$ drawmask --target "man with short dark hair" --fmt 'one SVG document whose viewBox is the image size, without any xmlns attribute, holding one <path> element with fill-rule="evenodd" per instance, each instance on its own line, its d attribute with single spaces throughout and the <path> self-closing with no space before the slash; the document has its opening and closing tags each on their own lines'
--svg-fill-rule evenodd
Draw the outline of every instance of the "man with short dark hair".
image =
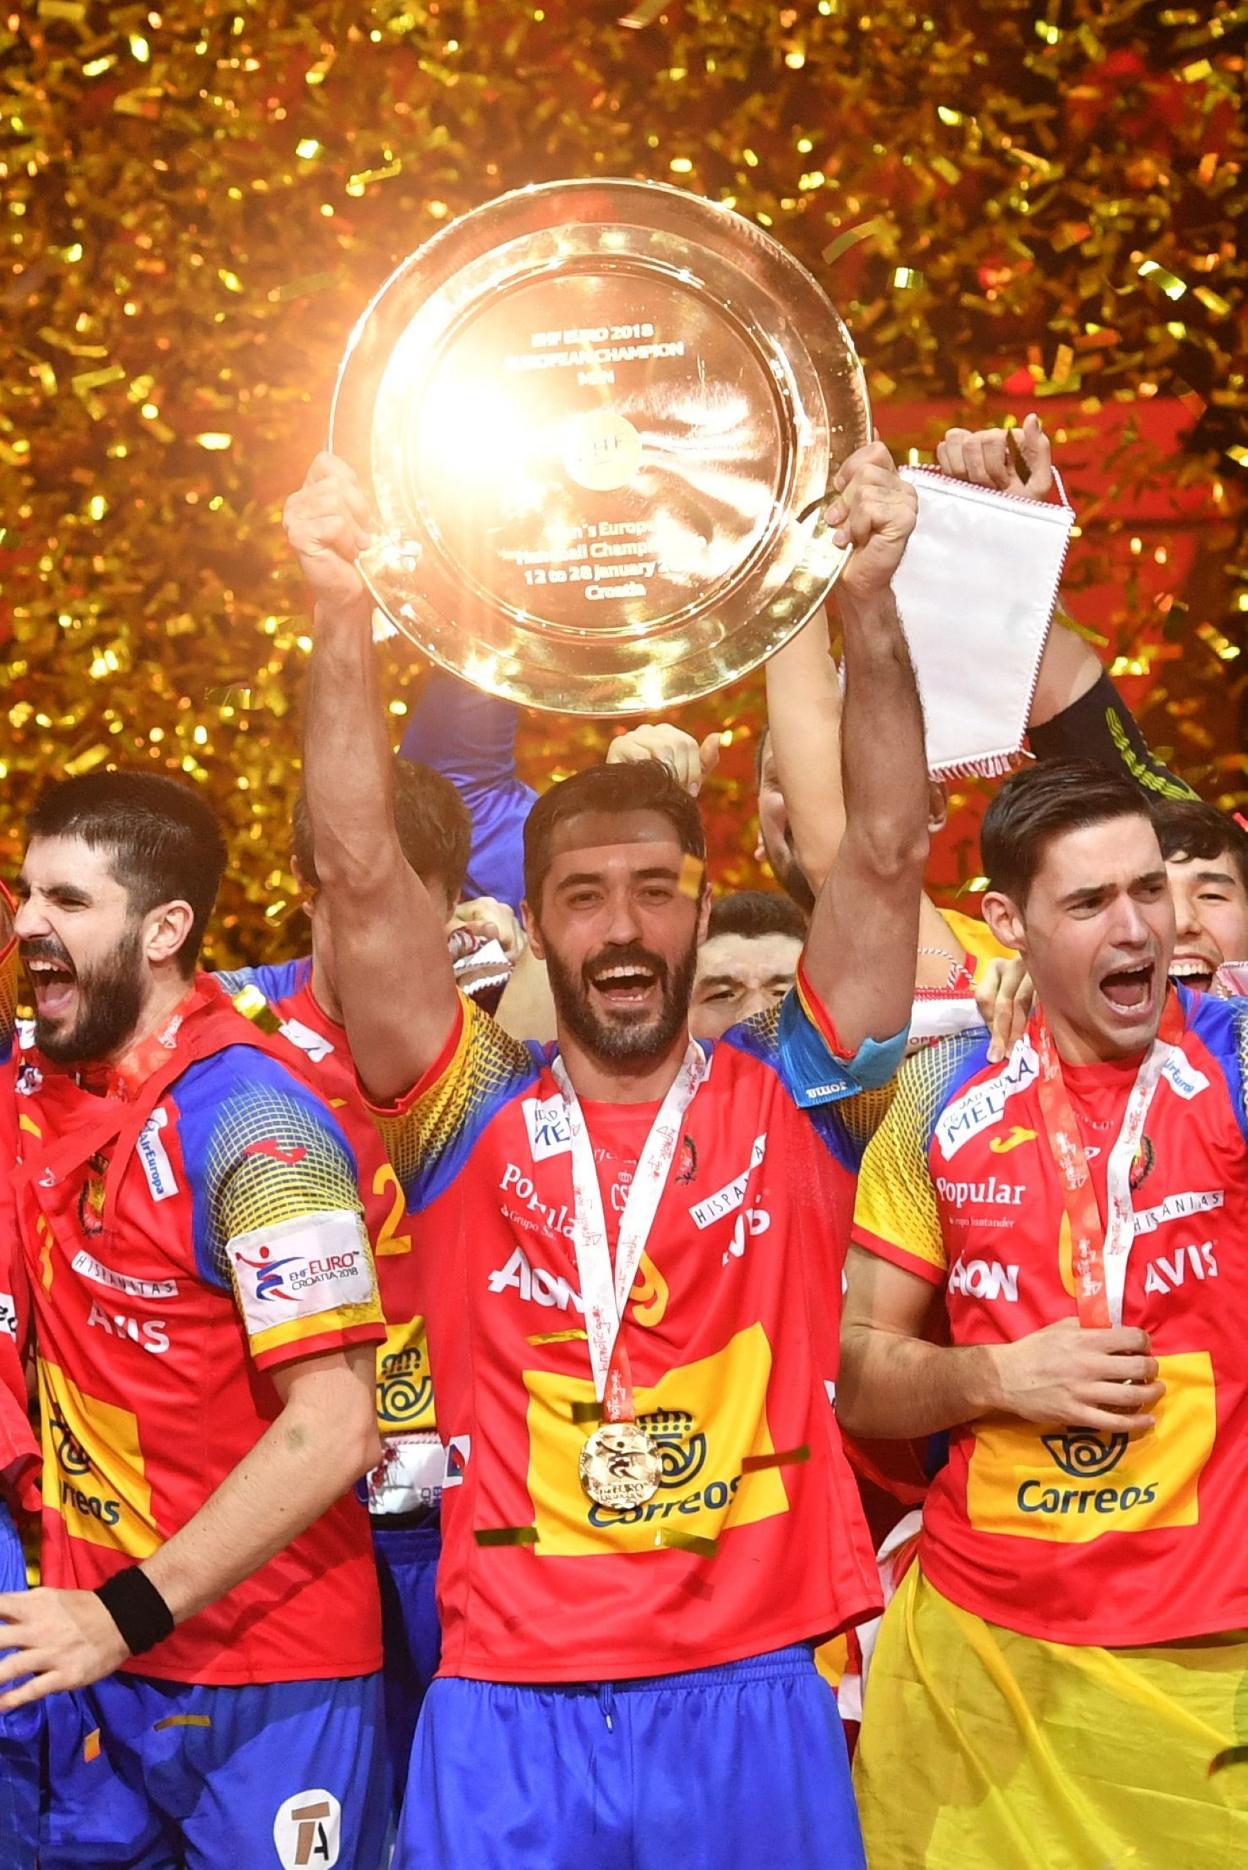
<svg viewBox="0 0 1248 1870">
<path fill-rule="evenodd" d="M 1243 1562 L 1243 1442 L 1248 1430 L 1245 1231 L 1248 1226 L 1248 1002 L 1192 995 L 1166 981 L 1176 925 L 1165 865 L 1145 800 L 1126 772 L 1044 762 L 1007 780 L 983 820 L 984 918 L 1025 960 L 1039 995 L 1026 1031 L 1003 1062 L 989 1064 L 986 1037 L 961 1036 L 917 1054 L 900 1072 L 894 1104 L 866 1154 L 849 1258 L 838 1407 L 844 1427 L 863 1436 L 913 1437 L 950 1431 L 950 1457 L 927 1495 L 916 1563 L 885 1616 L 869 1680 L 856 1771 L 871 1870 L 1051 1870 L 1054 1865 L 1233 1863 L 1248 1854 L 1248 1799 L 1230 1767 L 1243 1741 L 1243 1685 L 1248 1669 L 1248 1570 Z"/>
<path fill-rule="evenodd" d="M 831 1407 L 841 1243 L 865 1115 L 858 1093 L 892 1071 L 909 1009 L 926 817 L 920 709 L 888 584 L 914 522 L 914 500 L 878 443 L 845 464 L 829 515 L 838 543 L 856 546 L 839 586 L 849 669 L 845 724 L 847 829 L 838 863 L 817 905 L 796 991 L 772 1020 L 738 1029 L 709 1051 L 689 1039 L 688 1010 L 696 949 L 709 910 L 698 807 L 659 760 L 579 772 L 537 801 L 525 828 L 526 924 L 533 950 L 548 963 L 558 1022 L 557 1050 L 520 1045 L 455 994 L 436 917 L 401 858 L 389 813 L 384 717 L 378 703 L 367 594 L 353 562 L 369 525 L 363 496 L 345 464 L 319 456 L 285 523 L 317 598 L 304 769 L 351 1046 L 419 1229 L 447 1462 L 440 1581 L 444 1661 L 421 1714 L 396 1866 L 580 1870 L 589 1862 L 656 1870 L 678 1850 L 685 1870 L 738 1870 L 766 1849 L 789 1870 L 862 1865 L 836 1708 L 813 1668 L 808 1645 L 876 1602 L 874 1564 Z"/>
<path fill-rule="evenodd" d="M 807 921 L 791 898 L 774 891 L 739 891 L 719 897 L 712 902 L 706 937 L 698 952 L 690 1015 L 691 1031 L 697 1039 L 717 1039 L 733 1025 L 778 1006 L 794 984 Z"/>
<path fill-rule="evenodd" d="M 351 1148 L 327 1102 L 301 1082 L 195 962 L 225 860 L 219 826 L 193 789 L 155 775 L 103 772 L 49 786 L 30 817 L 14 932 L 34 996 L 34 1045 L 18 1050 L 9 1024 L 0 1090 L 17 1120 L 16 1223 L 33 1297 L 44 1449 L 42 1589 L 0 1595 L 0 1713 L 47 1701 L 50 1798 L 40 1864 L 170 1870 L 185 1862 L 323 1861 L 375 1870 L 384 1835 L 377 1585 L 365 1514 L 347 1490 L 376 1460 L 373 1347 L 385 1335 Z"/>
</svg>

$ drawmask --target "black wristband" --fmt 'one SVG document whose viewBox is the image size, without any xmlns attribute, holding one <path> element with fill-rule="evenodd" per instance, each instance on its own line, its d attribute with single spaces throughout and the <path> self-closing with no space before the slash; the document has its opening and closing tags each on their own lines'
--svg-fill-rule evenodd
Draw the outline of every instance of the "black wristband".
<svg viewBox="0 0 1248 1870">
<path fill-rule="evenodd" d="M 101 1601 L 113 1619 L 131 1655 L 139 1655 L 149 1650 L 173 1633 L 175 1626 L 173 1615 L 160 1593 L 138 1566 L 131 1566 L 117 1573 L 95 1589 L 94 1593 Z"/>
</svg>

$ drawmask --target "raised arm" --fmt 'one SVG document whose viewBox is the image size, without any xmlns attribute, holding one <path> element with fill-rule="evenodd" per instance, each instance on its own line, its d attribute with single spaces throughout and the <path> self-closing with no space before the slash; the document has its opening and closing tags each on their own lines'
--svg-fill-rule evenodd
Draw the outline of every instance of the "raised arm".
<svg viewBox="0 0 1248 1870">
<path fill-rule="evenodd" d="M 368 505 L 349 467 L 324 453 L 312 463 L 304 486 L 286 503 L 285 528 L 314 594 L 314 642 L 305 697 L 304 778 L 321 892 L 329 913 L 338 988 L 355 1063 L 367 1091 L 381 1103 L 405 1094 L 437 1060 L 453 1031 L 457 1002 L 444 928 L 422 884 L 404 860 L 394 823 L 392 757 L 377 685 L 369 598 L 354 561 L 368 539 Z"/>
<path fill-rule="evenodd" d="M 804 959 L 805 974 L 830 1015 L 843 1047 L 855 1050 L 865 1039 L 889 1039 L 908 1025 L 913 991 L 923 870 L 928 851 L 928 789 L 922 714 L 911 664 L 890 582 L 915 523 L 918 498 L 900 478 L 883 443 L 875 442 L 851 456 L 836 478 L 837 501 L 828 513 L 839 541 L 855 548 L 835 591 L 843 629 L 846 680 L 842 730 L 842 764 L 846 827 L 834 864 L 816 902 Z"/>
<path fill-rule="evenodd" d="M 830 870 L 844 836 L 845 814 L 841 775 L 842 697 L 840 679 L 831 652 L 827 612 L 822 606 L 799 633 L 770 658 L 765 669 L 768 736 L 798 865 L 816 895 Z"/>
</svg>

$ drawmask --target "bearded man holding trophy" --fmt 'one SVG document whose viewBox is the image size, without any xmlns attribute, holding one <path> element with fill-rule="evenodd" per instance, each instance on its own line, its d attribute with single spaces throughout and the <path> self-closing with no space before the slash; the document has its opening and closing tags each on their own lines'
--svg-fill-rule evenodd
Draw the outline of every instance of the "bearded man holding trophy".
<svg viewBox="0 0 1248 1870">
<path fill-rule="evenodd" d="M 892 584 L 914 529 L 919 500 L 872 432 L 862 372 L 844 327 L 817 284 L 768 236 L 724 209 L 655 184 L 578 182 L 520 191 L 465 217 L 405 263 L 378 294 L 354 333 L 337 387 L 330 444 L 286 506 L 286 528 L 316 599 L 306 718 L 305 784 L 351 1053 L 401 1186 L 421 1274 L 443 1440 L 442 1664 L 420 1716 L 396 1850 L 398 1870 L 746 1869 L 765 1853 L 788 1870 L 862 1870 L 864 1859 L 836 1702 L 814 1668 L 812 1646 L 879 1608 L 878 1573 L 834 1411 L 842 1274 L 859 1162 L 906 1041 L 928 833 L 924 720 Z M 834 585 L 844 643 L 844 842 L 816 904 L 795 988 L 779 1009 L 701 1045 L 687 1031 L 694 958 L 710 907 L 698 807 L 659 761 L 579 772 L 542 796 L 525 827 L 526 932 L 550 974 L 559 1038 L 548 1048 L 516 1042 L 455 990 L 442 924 L 402 856 L 391 818 L 392 762 L 372 649 L 376 608 L 430 656 L 480 685 L 529 705 L 607 716 L 648 712 L 709 691 L 754 667 L 802 627 Z"/>
</svg>

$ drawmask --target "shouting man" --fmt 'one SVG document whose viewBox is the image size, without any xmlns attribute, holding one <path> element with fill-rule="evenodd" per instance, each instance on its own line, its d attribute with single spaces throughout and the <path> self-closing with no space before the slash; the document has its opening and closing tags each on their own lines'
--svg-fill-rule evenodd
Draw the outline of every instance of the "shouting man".
<svg viewBox="0 0 1248 1870">
<path fill-rule="evenodd" d="M 50 1797 L 39 1862 L 48 1870 L 171 1870 L 185 1862 L 299 1863 L 300 1838 L 350 1870 L 374 1870 L 385 1834 L 378 1595 L 366 1514 L 347 1491 L 379 1456 L 372 1365 L 384 1328 L 357 1188 L 358 1163 L 328 1103 L 299 1081 L 214 982 L 194 969 L 225 859 L 218 823 L 194 789 L 149 773 L 104 772 L 64 781 L 46 790 L 30 818 L 14 933 L 35 999 L 34 1046 L 8 1057 L 0 1087 L 16 1121 L 15 1225 L 33 1300 L 43 1438 L 43 1589 L 0 1594 L 0 1716 L 46 1696 Z"/>
<path fill-rule="evenodd" d="M 984 917 L 1027 964 L 1039 997 L 1025 1033 L 1002 1062 L 988 1063 L 987 1038 L 968 1035 L 918 1053 L 901 1072 L 894 1104 L 866 1156 L 850 1257 L 839 1406 L 844 1427 L 867 1436 L 915 1437 L 951 1430 L 950 1457 L 927 1496 L 917 1561 L 885 1617 L 868 1687 L 856 1770 L 871 1870 L 1094 1870 L 1103 1865 L 1233 1864 L 1248 1854 L 1248 1791 L 1242 1765 L 1248 1591 L 1240 1513 L 1248 1416 L 1248 1364 L 1242 1322 L 1248 1277 L 1242 1246 L 1248 1214 L 1248 1001 L 1220 1001 L 1167 985 L 1176 915 L 1148 803 L 1130 777 L 1088 764 L 1043 763 L 1008 780 L 983 820 Z"/>
<path fill-rule="evenodd" d="M 861 1092 L 891 1075 L 905 1039 L 927 835 L 921 714 L 889 584 L 914 523 L 915 501 L 878 443 L 842 468 L 830 520 L 854 552 L 838 589 L 846 642 L 846 838 L 815 910 L 796 990 L 777 1013 L 706 1048 L 689 1039 L 696 948 L 709 911 L 697 804 L 659 761 L 592 768 L 555 787 L 534 806 L 525 830 L 525 925 L 555 994 L 558 1045 L 545 1050 L 515 1042 L 455 993 L 438 917 L 399 851 L 389 805 L 390 763 L 373 662 L 369 601 L 353 562 L 369 526 L 362 493 L 342 462 L 320 456 L 287 508 L 286 526 L 317 598 L 304 773 L 351 1052 L 380 1117 L 418 1235 L 447 1455 L 440 1582 L 444 1656 L 418 1731 L 395 1863 L 409 1869 L 581 1870 L 586 1862 L 658 1870 L 678 1847 L 688 1870 L 752 1866 L 764 1850 L 793 1870 L 863 1864 L 836 1707 L 812 1665 L 811 1642 L 858 1619 L 877 1599 L 875 1568 L 833 1412 L 841 1267 L 860 1146 L 870 1121 Z"/>
</svg>

